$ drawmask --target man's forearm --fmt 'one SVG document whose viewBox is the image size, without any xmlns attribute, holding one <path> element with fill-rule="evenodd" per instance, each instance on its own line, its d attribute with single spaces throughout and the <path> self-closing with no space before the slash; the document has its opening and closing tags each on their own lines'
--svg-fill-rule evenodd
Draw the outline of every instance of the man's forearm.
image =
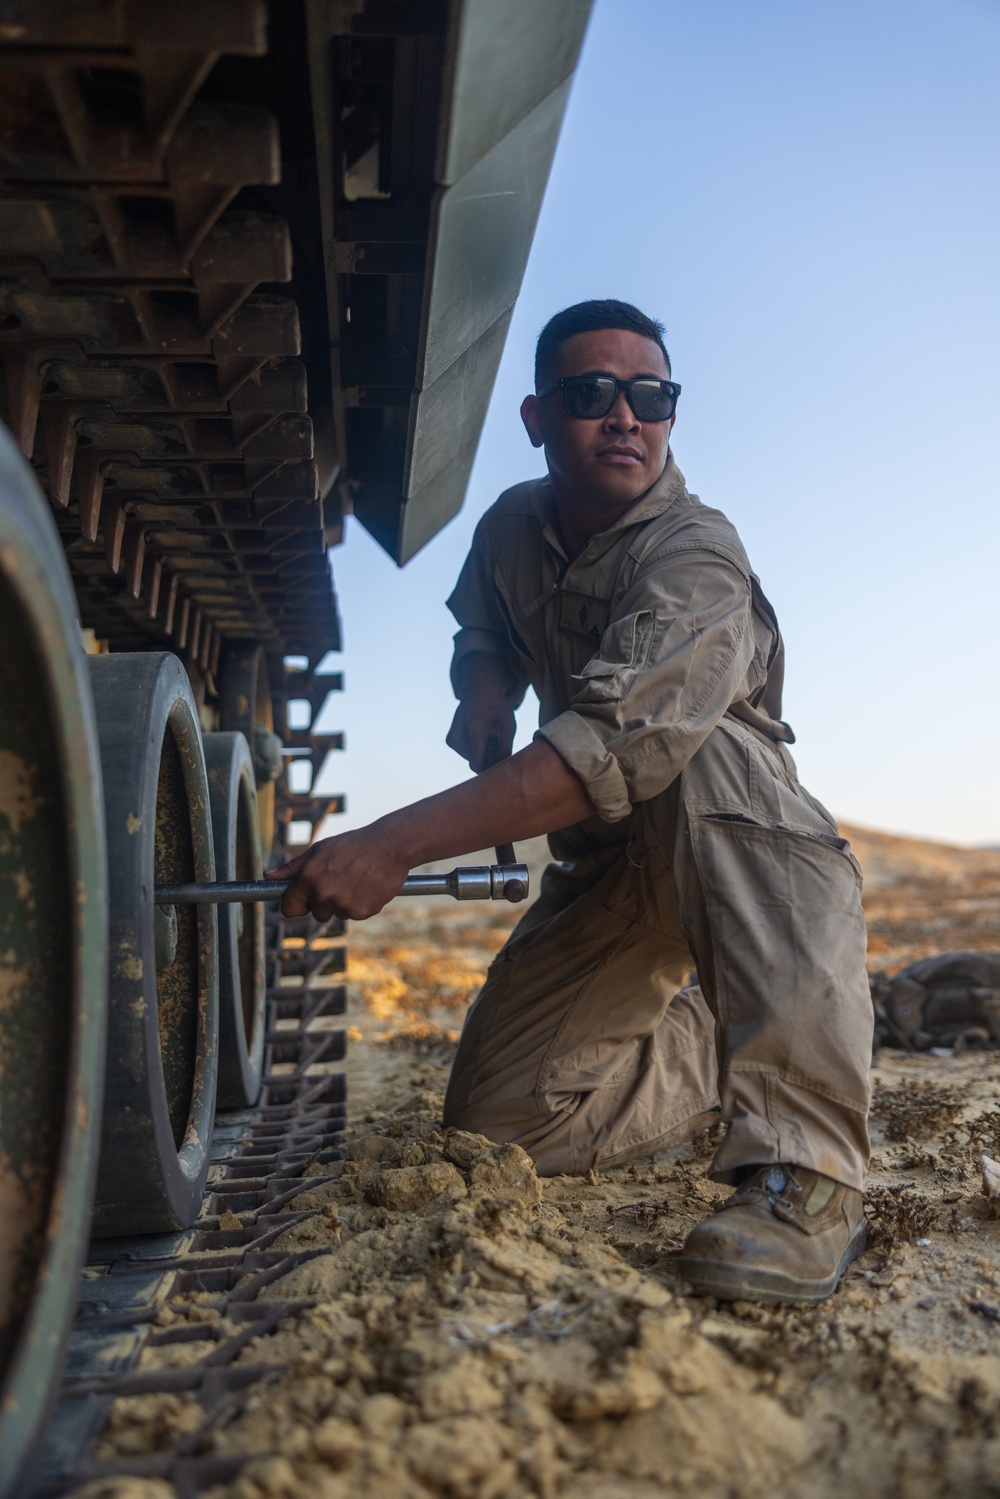
<svg viewBox="0 0 1000 1499">
<path fill-rule="evenodd" d="M 556 831 L 596 814 L 582 782 L 547 743 L 539 741 L 474 779 L 392 813 L 372 826 L 394 838 L 410 867 L 501 843 L 515 841 Z"/>
<path fill-rule="evenodd" d="M 473 850 L 559 830 L 595 814 L 583 784 L 548 743 L 539 741 L 472 780 L 391 813 L 368 826 L 326 839 L 270 875 L 295 877 L 283 898 L 281 909 L 286 917 L 303 916 L 308 910 L 322 922 L 334 915 L 362 920 L 376 913 L 397 893 L 408 872 L 419 864 L 461 855 Z"/>
</svg>

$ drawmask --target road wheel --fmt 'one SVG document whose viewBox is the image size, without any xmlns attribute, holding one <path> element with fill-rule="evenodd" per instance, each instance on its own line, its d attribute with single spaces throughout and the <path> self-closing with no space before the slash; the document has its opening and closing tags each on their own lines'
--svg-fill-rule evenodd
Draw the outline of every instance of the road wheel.
<svg viewBox="0 0 1000 1499">
<path fill-rule="evenodd" d="M 240 1109 L 254 1105 L 260 1093 L 264 1047 L 265 975 L 265 905 L 252 903 L 218 906 L 220 968 L 218 1109 Z M 204 735 L 218 880 L 258 880 L 262 875 L 254 772 L 249 747 L 243 733 L 218 732 Z"/>
<path fill-rule="evenodd" d="M 243 733 L 250 747 L 256 782 L 261 854 L 265 866 L 271 857 L 275 835 L 275 782 L 282 770 L 280 742 L 274 732 L 274 717 L 266 655 L 261 646 L 245 645 L 232 647 L 224 657 L 220 671 L 220 723 L 223 731 Z"/>
<path fill-rule="evenodd" d="M 218 1050 L 218 931 L 215 906 L 156 908 L 155 885 L 215 879 L 215 867 L 207 778 L 196 705 L 182 663 L 172 654 L 151 652 L 90 657 L 104 780 L 109 862 L 110 942 L 108 1067 L 94 1229 L 106 1236 L 163 1231 L 189 1226 L 199 1211 L 209 1163 L 209 1145 L 215 1105 Z"/>
<path fill-rule="evenodd" d="M 0 428 L 0 799 L 0 1494 L 14 1493 L 16 1479 L 42 1427 L 58 1381 L 65 1339 L 75 1311 L 80 1269 L 88 1240 L 99 1132 L 106 1024 L 106 864 L 98 753 L 91 700 L 70 578 L 45 499 L 5 429 Z"/>
</svg>

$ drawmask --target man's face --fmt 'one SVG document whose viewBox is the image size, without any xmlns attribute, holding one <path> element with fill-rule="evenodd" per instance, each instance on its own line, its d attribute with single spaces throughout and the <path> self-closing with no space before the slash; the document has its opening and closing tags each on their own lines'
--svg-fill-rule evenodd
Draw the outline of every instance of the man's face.
<svg viewBox="0 0 1000 1499">
<path fill-rule="evenodd" d="M 545 448 L 547 465 L 555 487 L 606 507 L 617 516 L 658 479 L 666 463 L 673 418 L 660 422 L 641 422 L 635 417 L 622 391 L 605 417 L 585 420 L 568 415 L 564 408 L 561 389 L 546 397 L 527 396 L 521 406 L 521 414 L 532 445 Z M 631 331 L 610 329 L 576 334 L 559 346 L 555 363 L 545 374 L 544 383 L 563 377 L 601 373 L 623 380 L 638 377 L 671 378 L 663 352 L 654 341 Z"/>
</svg>

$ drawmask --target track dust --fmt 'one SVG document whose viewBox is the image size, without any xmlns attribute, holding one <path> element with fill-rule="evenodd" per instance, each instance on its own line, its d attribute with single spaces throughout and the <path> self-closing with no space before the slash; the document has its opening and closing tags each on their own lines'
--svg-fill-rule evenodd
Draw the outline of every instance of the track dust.
<svg viewBox="0 0 1000 1499">
<path fill-rule="evenodd" d="M 275 1364 L 273 1380 L 251 1387 L 205 1450 L 250 1456 L 242 1475 L 213 1491 L 214 1499 L 354 1499 L 656 1499 L 711 1499 L 984 1496 L 1000 1493 L 1000 1216 L 991 1188 L 1000 1152 L 1000 1052 L 910 1055 L 882 1050 L 874 1070 L 873 1163 L 866 1203 L 870 1246 L 829 1303 L 810 1309 L 726 1304 L 689 1296 L 674 1269 L 686 1232 L 728 1194 L 705 1177 L 720 1126 L 675 1150 L 596 1176 L 539 1180 L 524 1152 L 440 1126 L 441 1098 L 463 1011 L 517 912 L 402 901 L 350 935 L 354 1041 L 349 1068 L 353 1121 L 335 1179 L 306 1189 L 295 1204 L 318 1212 L 284 1235 L 286 1245 L 332 1249 L 286 1277 L 282 1293 L 306 1307 L 241 1357 Z M 851 830 L 868 876 L 872 966 L 893 971 L 931 950 L 1000 947 L 1000 854 L 972 853 Z M 177 1395 L 120 1400 L 104 1438 L 104 1456 L 150 1453 L 196 1419 Z M 116 1499 L 157 1499 L 173 1492 L 137 1478 L 88 1487 Z"/>
</svg>

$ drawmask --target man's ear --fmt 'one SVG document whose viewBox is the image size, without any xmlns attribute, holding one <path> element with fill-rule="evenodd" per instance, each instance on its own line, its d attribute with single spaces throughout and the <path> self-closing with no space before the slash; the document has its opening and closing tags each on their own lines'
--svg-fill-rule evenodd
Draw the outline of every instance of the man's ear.
<svg viewBox="0 0 1000 1499">
<path fill-rule="evenodd" d="M 538 448 L 544 446 L 544 437 L 542 427 L 542 410 L 540 401 L 536 395 L 530 394 L 524 398 L 521 404 L 520 411 L 521 418 L 533 447 Z"/>
</svg>

